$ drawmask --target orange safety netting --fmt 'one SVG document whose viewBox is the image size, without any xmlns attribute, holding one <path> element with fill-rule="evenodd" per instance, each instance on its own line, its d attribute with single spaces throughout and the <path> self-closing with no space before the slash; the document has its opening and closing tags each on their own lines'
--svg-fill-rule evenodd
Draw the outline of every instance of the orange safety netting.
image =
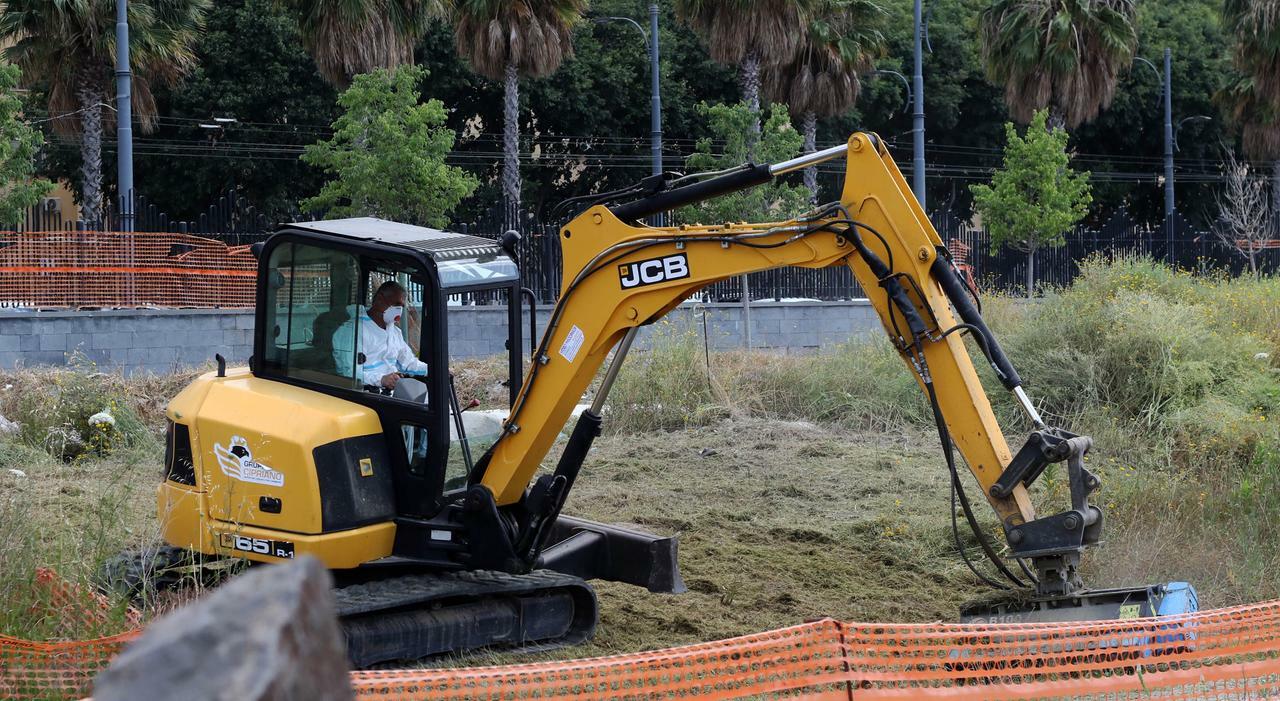
<svg viewBox="0 0 1280 701">
<path fill-rule="evenodd" d="M 778 698 L 841 699 L 933 697 L 955 699 L 1184 699 L 1265 698 L 1280 695 L 1280 601 L 1157 619 L 1057 624 L 876 624 L 826 620 L 731 639 L 664 650 L 571 661 L 474 668 L 384 670 L 352 672 L 351 680 L 358 696 L 382 699 L 555 699 Z M 88 641 L 35 643 L 0 636 L 0 697 L 16 699 L 73 698 L 90 693 L 92 678 L 138 631 Z"/>
<path fill-rule="evenodd" d="M 170 307 L 250 307 L 254 305 L 256 261 L 246 246 L 230 246 L 217 240 L 182 234 L 162 233 L 72 232 L 0 232 L 0 308 L 86 308 L 151 306 Z"/>
</svg>

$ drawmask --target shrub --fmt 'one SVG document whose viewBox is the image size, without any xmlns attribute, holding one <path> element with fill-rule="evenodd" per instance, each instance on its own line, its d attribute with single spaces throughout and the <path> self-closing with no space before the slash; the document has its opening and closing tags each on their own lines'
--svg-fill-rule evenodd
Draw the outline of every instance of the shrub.
<svg viewBox="0 0 1280 701">
<path fill-rule="evenodd" d="M 80 360 L 65 368 L 48 368 L 16 373 L 0 398 L 3 414 L 19 424 L 18 438 L 26 444 L 42 448 L 57 458 L 68 462 L 88 455 L 104 456 L 121 447 L 146 447 L 156 443 L 155 427 L 146 426 L 135 408 L 145 397 L 133 396 L 121 377 L 97 372 L 93 364 Z"/>
</svg>

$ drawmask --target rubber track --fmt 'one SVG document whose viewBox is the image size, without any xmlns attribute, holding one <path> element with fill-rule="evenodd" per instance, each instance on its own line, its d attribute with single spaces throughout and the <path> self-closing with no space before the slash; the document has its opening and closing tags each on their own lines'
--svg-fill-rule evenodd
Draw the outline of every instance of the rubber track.
<svg viewBox="0 0 1280 701">
<path fill-rule="evenodd" d="M 527 652 L 547 650 L 582 643 L 593 635 L 598 616 L 598 608 L 594 589 L 582 579 L 550 570 L 538 570 L 522 575 L 493 571 L 478 570 L 436 574 L 417 574 L 400 576 L 334 589 L 338 615 L 342 619 L 417 609 L 430 609 L 440 605 L 481 601 L 487 599 L 534 595 L 549 591 L 562 591 L 571 595 L 575 603 L 575 612 L 572 624 L 564 636 L 558 639 L 529 641 L 518 648 Z"/>
<path fill-rule="evenodd" d="M 401 576 L 335 589 L 338 614 L 343 617 L 382 610 L 414 607 L 434 601 L 452 599 L 474 599 L 497 595 L 526 594 L 548 589 L 584 589 L 595 594 L 583 579 L 549 570 L 538 570 L 521 576 L 502 572 L 480 570 L 429 575 L 425 574 Z"/>
</svg>

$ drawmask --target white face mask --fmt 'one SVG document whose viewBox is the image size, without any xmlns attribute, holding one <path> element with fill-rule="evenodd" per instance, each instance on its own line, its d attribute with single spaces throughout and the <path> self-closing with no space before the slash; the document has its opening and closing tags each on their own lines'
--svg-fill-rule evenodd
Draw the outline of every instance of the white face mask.
<svg viewBox="0 0 1280 701">
<path fill-rule="evenodd" d="M 383 314 L 384 321 L 388 327 L 396 326 L 400 320 L 403 314 L 403 306 L 394 306 L 386 309 Z"/>
</svg>

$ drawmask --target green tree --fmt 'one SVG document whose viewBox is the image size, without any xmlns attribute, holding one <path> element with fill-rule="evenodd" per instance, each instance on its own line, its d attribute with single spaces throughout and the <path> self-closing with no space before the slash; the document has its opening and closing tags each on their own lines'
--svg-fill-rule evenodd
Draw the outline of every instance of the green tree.
<svg viewBox="0 0 1280 701">
<path fill-rule="evenodd" d="M 296 158 L 305 146 L 329 134 L 328 126 L 337 117 L 336 92 L 319 74 L 315 63 L 302 46 L 296 22 L 275 0 L 222 0 L 209 9 L 206 31 L 197 48 L 197 65 L 180 85 L 156 91 L 157 109 L 167 117 L 157 128 L 154 145 L 140 143 L 134 148 L 138 188 L 158 209 L 176 220 L 194 220 L 216 197 L 233 189 L 273 220 L 288 221 L 300 199 L 319 191 L 323 176 Z M 218 133 L 199 127 L 213 116 L 235 117 L 238 121 Z"/>
<path fill-rule="evenodd" d="M 6 58 L 21 68 L 27 82 L 44 82 L 48 107 L 56 131 L 79 137 L 81 157 L 79 192 L 83 218 L 96 224 L 101 218 L 104 109 L 114 93 L 115 35 L 115 0 L 7 0 L 0 12 L 0 41 L 13 42 L 4 52 Z M 176 83 L 194 64 L 193 45 L 201 33 L 209 0 L 133 0 L 129 5 L 133 113 L 143 132 L 154 127 L 156 112 L 152 86 Z"/>
<path fill-rule="evenodd" d="M 787 104 L 791 111 L 801 115 L 805 154 L 816 150 L 818 117 L 827 118 L 849 111 L 855 105 L 861 88 L 860 74 L 874 69 L 874 59 L 884 50 L 884 37 L 880 30 L 886 15 L 883 9 L 869 0 L 825 0 L 818 9 L 791 60 L 765 70 L 764 90 L 771 100 Z M 818 198 L 817 169 L 815 165 L 804 170 L 804 182 L 815 204 Z"/>
<path fill-rule="evenodd" d="M 572 32 L 588 5 L 587 0 L 456 0 L 454 9 L 456 50 L 477 73 L 492 80 L 501 80 L 503 84 L 503 195 L 509 224 L 519 215 L 521 199 L 521 182 L 519 166 L 519 80 L 521 76 L 540 78 L 554 73 L 566 59 L 573 55 Z"/>
<path fill-rule="evenodd" d="M 747 146 L 752 147 L 761 132 L 761 85 L 763 68 L 790 60 L 800 45 L 813 10 L 818 3 L 814 0 L 676 0 L 676 9 L 685 22 L 702 37 L 712 58 L 721 63 L 738 67 L 743 100 L 754 117 L 747 125 L 750 136 Z"/>
<path fill-rule="evenodd" d="M 42 134 L 21 120 L 22 102 L 16 93 L 21 73 L 18 67 L 7 64 L 0 64 L 0 184 L 0 226 L 14 227 L 21 223 L 26 209 L 37 203 L 53 186 L 48 180 L 34 179 L 34 159 L 43 143 Z"/>
<path fill-rule="evenodd" d="M 1062 246 L 1066 234 L 1086 216 L 1091 200 L 1088 172 L 1075 172 L 1070 165 L 1071 156 L 1066 152 L 1067 134 L 1061 127 L 1047 128 L 1047 110 L 1040 110 L 1034 114 L 1024 136 L 1020 136 L 1012 122 L 1005 125 L 1007 142 L 1003 157 L 1003 165 L 993 176 L 991 185 L 979 184 L 971 186 L 975 207 L 988 231 L 993 248 L 1010 246 L 1027 254 L 1026 279 L 1027 297 L 1034 296 L 1034 255 L 1040 248 Z"/>
<path fill-rule="evenodd" d="M 321 74 L 332 84 L 341 89 L 350 85 L 352 77 L 379 68 L 393 69 L 401 65 L 413 65 L 415 44 L 423 37 L 431 19 L 444 16 L 449 4 L 449 0 L 284 0 L 284 4 L 292 10 L 296 18 L 305 47 L 312 55 Z"/>
<path fill-rule="evenodd" d="M 1120 74 L 1131 66 L 1138 41 L 1135 25 L 1137 0 L 994 0 L 980 15 L 980 44 L 989 77 L 1004 89 L 1006 103 L 1015 119 L 1025 124 L 1037 110 L 1048 109 L 1050 125 L 1073 128 L 1096 117 L 1113 99 Z"/>
<path fill-rule="evenodd" d="M 449 213 L 478 186 L 476 179 L 458 168 L 444 163 L 455 141 L 455 132 L 445 127 L 446 111 L 439 99 L 419 104 L 420 96 L 416 86 L 425 74 L 422 68 L 402 66 L 394 71 L 382 69 L 355 77 L 351 86 L 337 100 L 344 113 L 333 123 L 334 135 L 328 140 L 311 145 L 302 157 L 303 161 L 334 176 L 315 197 L 304 200 L 300 206 L 307 210 L 323 210 L 328 218 L 355 216 L 376 216 L 414 224 L 444 227 L 449 223 Z"/>
<path fill-rule="evenodd" d="M 809 193 L 805 187 L 774 182 L 723 196 L 681 209 L 678 214 L 682 221 L 715 224 L 726 222 L 758 222 L 788 219 L 808 209 Z M 749 126 L 756 114 L 746 105 L 741 103 L 732 105 L 701 103 L 697 111 L 707 119 L 711 137 L 699 139 L 694 152 L 686 161 L 690 171 L 711 171 L 734 167 L 750 160 Z M 803 137 L 792 127 L 789 115 L 784 105 L 774 104 L 767 113 L 761 136 L 753 149 L 761 162 L 773 163 L 795 157 L 802 147 Z"/>
</svg>

